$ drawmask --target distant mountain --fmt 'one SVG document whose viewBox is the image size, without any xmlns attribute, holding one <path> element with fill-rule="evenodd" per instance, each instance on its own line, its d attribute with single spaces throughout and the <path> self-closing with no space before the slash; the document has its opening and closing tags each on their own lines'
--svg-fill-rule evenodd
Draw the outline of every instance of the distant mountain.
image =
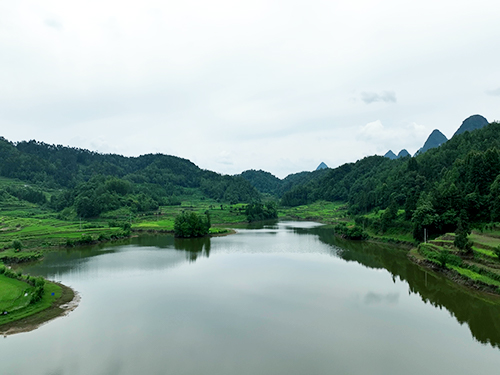
<svg viewBox="0 0 500 375">
<path fill-rule="evenodd" d="M 439 131 L 440 130 L 435 129 L 430 135 L 424 144 L 422 148 L 417 151 L 415 155 L 419 155 L 429 150 L 430 149 L 438 147 L 442 144 L 448 141 L 448 140 L 444 134 Z"/>
<path fill-rule="evenodd" d="M 391 151 L 393 150 L 390 150 L 383 156 L 392 160 L 397 159 L 397 156 Z"/>
<path fill-rule="evenodd" d="M 467 131 L 471 131 L 482 128 L 483 127 L 489 124 L 486 118 L 480 115 L 472 115 L 463 121 L 462 125 L 460 127 L 455 133 L 453 137 L 459 134 L 461 134 Z"/>
<path fill-rule="evenodd" d="M 329 167 L 323 162 L 319 163 L 321 164 L 315 169 L 317 170 L 326 169 Z"/>
<path fill-rule="evenodd" d="M 400 158 L 401 158 L 405 157 L 410 156 L 409 152 L 405 149 L 403 149 L 398 153 L 397 157 Z"/>
</svg>

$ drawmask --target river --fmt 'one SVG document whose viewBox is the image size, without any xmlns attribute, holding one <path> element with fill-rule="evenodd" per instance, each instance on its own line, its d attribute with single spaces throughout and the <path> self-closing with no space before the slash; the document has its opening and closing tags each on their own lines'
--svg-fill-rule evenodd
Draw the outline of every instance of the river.
<svg viewBox="0 0 500 375">
<path fill-rule="evenodd" d="M 50 253 L 42 262 L 26 267 L 24 272 L 62 282 L 79 292 L 81 299 L 79 306 L 67 316 L 52 321 L 33 331 L 10 336 L 0 340 L 0 374 L 82 375 L 175 374 L 364 374 L 494 374 L 500 366 L 500 305 L 498 301 L 454 285 L 443 277 L 429 273 L 408 261 L 405 252 L 391 246 L 347 241 L 334 237 L 331 230 L 311 222 L 280 222 L 254 229 L 242 229 L 230 236 L 189 240 L 179 240 L 167 235 L 141 236 L 117 243 Z"/>
</svg>

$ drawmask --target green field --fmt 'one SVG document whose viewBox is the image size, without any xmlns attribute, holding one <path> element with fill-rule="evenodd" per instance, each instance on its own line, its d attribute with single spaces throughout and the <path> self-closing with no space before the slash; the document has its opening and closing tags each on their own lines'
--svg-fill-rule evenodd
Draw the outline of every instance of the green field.
<svg viewBox="0 0 500 375">
<path fill-rule="evenodd" d="M 318 201 L 311 204 L 294 207 L 280 208 L 278 210 L 278 215 L 280 219 L 295 219 L 315 221 L 320 221 L 327 224 L 332 224 L 340 222 L 350 222 L 347 213 L 347 207 L 345 203 L 339 202 Z"/>
<path fill-rule="evenodd" d="M 9 311 L 7 315 L 0 315 L 0 326 L 5 324 L 23 319 L 46 310 L 53 305 L 54 302 L 61 297 L 62 291 L 61 286 L 50 282 L 46 282 L 42 299 L 38 302 L 34 304 L 30 304 L 25 300 L 30 298 L 24 296 L 27 292 L 29 293 L 31 287 L 26 283 L 21 281 L 8 278 L 0 274 L 0 311 Z M 43 322 L 43 317 L 39 317 Z"/>
<path fill-rule="evenodd" d="M 20 309 L 25 307 L 29 304 L 30 300 L 30 295 L 35 288 L 24 282 L 1 275 L 0 276 L 0 313 L 7 311 L 12 312 Z"/>
</svg>

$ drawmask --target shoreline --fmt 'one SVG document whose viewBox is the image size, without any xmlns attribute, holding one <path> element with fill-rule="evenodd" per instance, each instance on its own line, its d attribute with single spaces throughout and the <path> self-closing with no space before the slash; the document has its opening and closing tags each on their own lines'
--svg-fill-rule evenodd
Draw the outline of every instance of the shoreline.
<svg viewBox="0 0 500 375">
<path fill-rule="evenodd" d="M 413 243 L 389 237 L 370 237 L 367 239 L 362 241 L 395 246 L 407 252 L 407 257 L 411 262 L 428 271 L 430 271 L 443 276 L 455 285 L 466 289 L 471 292 L 480 293 L 489 297 L 500 298 L 500 290 L 496 287 L 479 281 L 464 277 L 457 272 L 451 269 L 443 269 L 428 261 L 418 254 L 418 246 Z M 292 217 L 288 216 L 280 219 L 289 220 L 312 221 L 321 223 L 325 225 L 334 225 L 333 223 L 323 220 L 318 217 L 306 219 Z M 340 238 L 342 237 L 336 234 L 334 235 Z"/>
<path fill-rule="evenodd" d="M 80 297 L 78 293 L 71 288 L 58 282 L 48 281 L 61 287 L 61 296 L 53 302 L 50 306 L 45 309 L 23 318 L 0 325 L 0 335 L 6 337 L 15 334 L 32 331 L 57 318 L 67 315 L 77 307 L 80 301 Z"/>
</svg>

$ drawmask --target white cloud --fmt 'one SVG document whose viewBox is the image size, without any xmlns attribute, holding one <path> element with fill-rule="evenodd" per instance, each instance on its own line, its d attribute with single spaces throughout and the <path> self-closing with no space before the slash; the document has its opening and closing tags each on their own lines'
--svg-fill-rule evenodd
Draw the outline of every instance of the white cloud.
<svg viewBox="0 0 500 375">
<path fill-rule="evenodd" d="M 228 0 L 200 1 L 146 0 L 142 1 L 90 0 L 84 3 L 58 0 L 0 2 L 0 134 L 11 140 L 33 139 L 132 155 L 153 152 L 164 152 L 187 158 L 205 168 L 225 173 L 238 173 L 247 168 L 264 169 L 281 176 L 302 170 L 313 170 L 322 160 L 332 167 L 374 153 L 384 153 L 390 148 L 418 149 L 433 128 L 452 134 L 466 117 L 477 112 L 488 118 L 499 118 L 497 97 L 483 95 L 492 82 L 500 82 L 498 63 L 500 52 L 491 48 L 500 32 L 497 16 L 500 4 L 486 0 L 445 2 L 423 0 L 415 4 L 393 0 L 337 2 L 314 0 L 306 5 L 297 1 L 259 0 L 234 2 Z"/>
<path fill-rule="evenodd" d="M 369 104 L 376 102 L 396 103 L 397 99 L 396 100 L 396 95 L 394 91 L 384 91 L 380 93 L 372 92 L 361 92 L 361 98 L 364 103 Z"/>
<path fill-rule="evenodd" d="M 492 90 L 488 90 L 485 92 L 489 95 L 496 96 L 500 96 L 500 86 L 499 88 Z"/>
</svg>

